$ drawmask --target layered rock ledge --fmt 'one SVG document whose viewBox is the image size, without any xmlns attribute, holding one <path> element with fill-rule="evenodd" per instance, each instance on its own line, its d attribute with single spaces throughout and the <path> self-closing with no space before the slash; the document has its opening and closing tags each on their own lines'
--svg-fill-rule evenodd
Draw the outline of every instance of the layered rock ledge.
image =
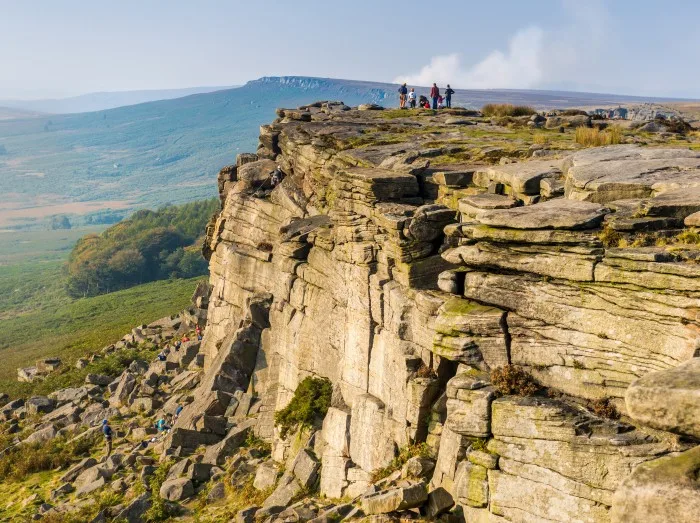
<svg viewBox="0 0 700 523">
<path fill-rule="evenodd" d="M 272 458 L 293 471 L 304 447 L 318 462 L 321 494 L 330 498 L 356 497 L 372 486 L 371 476 L 391 462 L 399 448 L 425 441 L 437 460 L 428 485 L 400 488 L 365 497 L 362 506 L 403 510 L 426 503 L 439 513 L 445 495 L 451 498 L 467 521 L 643 521 L 646 513 L 660 514 L 666 495 L 693 501 L 665 506 L 667 521 L 694 521 L 700 492 L 697 477 L 698 412 L 700 269 L 692 215 L 700 210 L 700 151 L 628 145 L 552 152 L 531 159 L 532 151 L 495 146 L 486 138 L 466 143 L 467 123 L 486 134 L 494 128 L 486 121 L 447 124 L 450 114 L 406 118 L 369 110 L 353 110 L 339 103 L 321 103 L 295 110 L 279 109 L 277 121 L 261 128 L 259 149 L 220 171 L 218 185 L 223 209 L 209 224 L 205 250 L 211 266 L 208 324 L 202 346 L 205 371 L 193 403 L 186 407 L 165 447 L 181 451 L 215 443 L 214 462 L 240 433 L 240 419 L 226 435 L 203 429 L 208 418 L 227 416 L 242 394 L 257 404 L 252 430 L 273 445 Z M 283 439 L 275 427 L 274 413 L 287 405 L 300 382 L 309 375 L 330 379 L 334 388 L 332 405 L 320 426 Z M 533 377 L 540 391 L 533 396 L 506 395 L 492 379 L 492 370 L 515 368 Z M 278 504 L 300 491 L 299 476 L 286 472 L 267 506 Z"/>
</svg>

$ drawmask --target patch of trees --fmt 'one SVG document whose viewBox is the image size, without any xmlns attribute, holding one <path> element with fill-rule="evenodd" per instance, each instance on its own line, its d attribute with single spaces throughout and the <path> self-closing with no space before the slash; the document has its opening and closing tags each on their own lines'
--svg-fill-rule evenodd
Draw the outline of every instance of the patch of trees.
<svg viewBox="0 0 700 523">
<path fill-rule="evenodd" d="M 82 237 L 72 250 L 67 266 L 67 292 L 72 297 L 94 296 L 155 280 L 173 278 L 185 278 L 206 274 L 207 263 L 200 253 L 201 239 L 210 216 L 218 209 L 218 199 L 213 199 L 176 206 L 166 206 L 156 211 L 140 210 L 127 219 L 117 223 L 100 234 L 92 234 Z"/>
</svg>

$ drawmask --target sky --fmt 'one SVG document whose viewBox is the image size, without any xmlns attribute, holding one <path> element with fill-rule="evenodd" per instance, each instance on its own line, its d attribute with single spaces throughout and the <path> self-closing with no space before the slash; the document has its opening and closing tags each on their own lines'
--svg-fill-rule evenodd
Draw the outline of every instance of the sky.
<svg viewBox="0 0 700 523">
<path fill-rule="evenodd" d="M 300 75 L 428 85 L 435 81 L 461 88 L 559 89 L 653 96 L 700 98 L 699 35 L 700 2 L 673 0 L 577 0 L 402 1 L 270 0 L 137 0 L 0 0 L 0 98 L 38 98 L 71 96 L 88 92 L 235 85 L 264 76 Z"/>
</svg>

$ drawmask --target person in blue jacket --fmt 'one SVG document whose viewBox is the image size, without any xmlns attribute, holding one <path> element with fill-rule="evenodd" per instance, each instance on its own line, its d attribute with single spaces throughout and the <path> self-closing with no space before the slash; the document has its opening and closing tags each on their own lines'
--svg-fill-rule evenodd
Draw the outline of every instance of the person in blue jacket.
<svg viewBox="0 0 700 523">
<path fill-rule="evenodd" d="M 106 460 L 111 454 L 112 448 L 112 444 L 113 432 L 111 427 L 107 419 L 104 419 L 102 423 L 102 429 L 104 436 L 106 444 L 107 450 L 107 454 L 105 457 Z"/>
<path fill-rule="evenodd" d="M 400 108 L 405 110 L 406 106 L 406 102 L 407 98 L 408 90 L 406 83 L 403 83 L 399 89 L 398 91 L 400 96 Z"/>
</svg>

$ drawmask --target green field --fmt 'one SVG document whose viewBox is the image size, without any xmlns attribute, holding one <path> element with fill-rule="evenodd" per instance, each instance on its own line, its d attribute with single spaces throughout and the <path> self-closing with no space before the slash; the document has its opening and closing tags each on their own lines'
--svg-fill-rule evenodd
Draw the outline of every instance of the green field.
<svg viewBox="0 0 700 523">
<path fill-rule="evenodd" d="M 179 312 L 187 306 L 196 285 L 202 278 L 161 280 L 90 298 L 72 299 L 66 292 L 66 260 L 77 240 L 86 234 L 103 232 L 106 225 L 67 230 L 17 231 L 0 233 L 0 341 L 0 356 L 4 364 L 0 367 L 0 391 L 16 396 L 47 392 L 73 383 L 65 382 L 66 376 L 32 384 L 20 383 L 16 380 L 17 368 L 29 366 L 41 357 L 58 356 L 69 365 L 76 359 L 119 339 L 137 325 Z"/>
<path fill-rule="evenodd" d="M 15 396 L 49 391 L 55 387 L 49 385 L 20 383 L 16 379 L 17 368 L 29 365 L 41 357 L 58 356 L 68 365 L 76 359 L 119 339 L 137 325 L 155 320 L 164 316 L 178 312 L 187 306 L 197 283 L 201 278 L 153 282 L 128 289 L 104 295 L 65 302 L 58 300 L 40 309 L 3 320 L 0 338 L 0 355 L 4 364 L 0 367 L 0 391 Z"/>
</svg>

